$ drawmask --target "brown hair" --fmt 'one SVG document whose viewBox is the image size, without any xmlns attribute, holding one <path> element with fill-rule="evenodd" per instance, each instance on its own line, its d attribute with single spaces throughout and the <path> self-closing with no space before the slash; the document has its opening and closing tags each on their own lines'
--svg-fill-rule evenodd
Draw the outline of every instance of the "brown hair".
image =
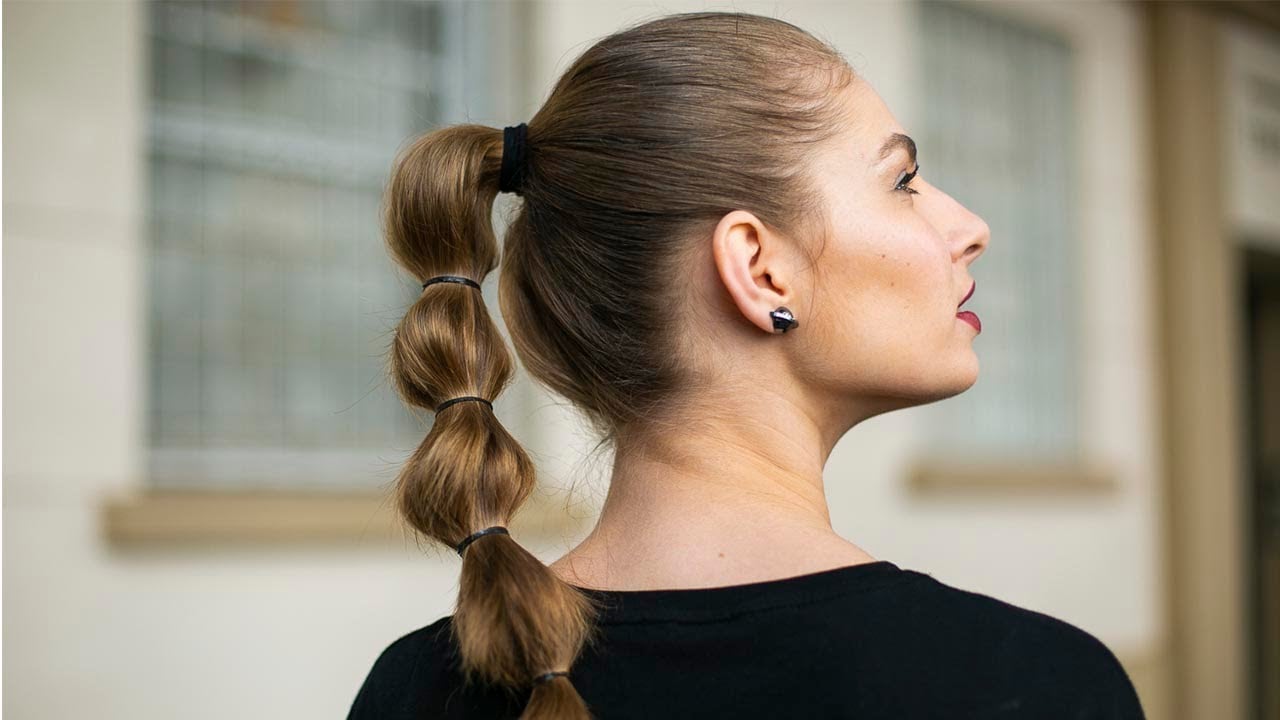
<svg viewBox="0 0 1280 720">
<path fill-rule="evenodd" d="M 845 122 L 836 93 L 857 77 L 838 51 L 799 28 L 779 19 L 737 12 L 692 12 L 659 17 L 610 34 L 582 54 L 564 73 L 541 108 L 528 122 L 523 199 L 506 229 L 498 299 L 517 352 L 531 376 L 578 406 L 605 444 L 686 422 L 678 404 L 681 394 L 716 385 L 696 372 L 698 354 L 709 351 L 683 332 L 687 268 L 704 238 L 726 212 L 745 208 L 790 238 L 826 237 L 825 209 L 808 173 L 809 160 Z M 595 639 L 593 603 L 508 535 L 493 534 L 475 541 L 464 552 L 453 629 L 467 683 L 479 678 L 513 689 L 525 689 L 540 672 L 569 669 L 583 647 Z M 492 219 L 503 149 L 503 130 L 461 123 L 424 133 L 399 152 L 385 195 L 385 237 L 393 259 L 421 282 L 444 273 L 482 280 L 498 265 L 498 251 Z M 419 533 L 452 547 L 476 530 L 507 523 L 536 486 L 535 465 L 484 402 L 461 402 L 442 410 L 397 477 L 398 510 Z M 513 378 L 513 360 L 478 291 L 462 283 L 440 282 L 425 288 L 397 326 L 388 361 L 398 392 L 407 404 L 428 409 L 459 395 L 497 396 Z M 534 684 L 522 719 L 591 717 L 567 675 Z"/>
</svg>

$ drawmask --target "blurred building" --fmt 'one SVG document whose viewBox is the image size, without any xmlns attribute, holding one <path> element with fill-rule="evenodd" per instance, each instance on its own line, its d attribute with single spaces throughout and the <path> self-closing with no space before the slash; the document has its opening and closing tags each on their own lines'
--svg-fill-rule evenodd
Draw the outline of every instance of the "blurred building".
<svg viewBox="0 0 1280 720">
<path fill-rule="evenodd" d="M 451 611 L 458 567 L 451 553 L 425 552 L 396 523 L 387 493 L 399 464 L 430 425 L 397 401 L 381 368 L 394 324 L 420 288 L 393 268 L 378 233 L 380 193 L 394 154 L 412 135 L 442 124 L 477 121 L 497 128 L 529 119 L 569 61 L 600 37 L 636 20 L 705 6 L 684 2 L 644 8 L 623 2 L 407 0 L 392 2 L 7 2 L 3 3 L 4 527 L 4 709 L 14 718 L 341 717 L 377 653 L 392 640 Z M 1079 625 L 1103 639 L 1125 662 L 1152 720 L 1280 719 L 1280 12 L 1258 3 L 736 2 L 733 9 L 777 15 L 835 44 L 918 140 L 924 176 L 989 221 L 992 244 L 972 269 L 979 289 L 969 304 L 983 316 L 980 381 L 960 397 L 864 422 L 835 449 L 825 474 L 836 529 L 878 557 Z M 545 488 L 512 527 L 522 542 L 550 562 L 589 529 L 608 465 L 584 460 L 592 442 L 570 410 L 524 377 L 496 402 L 499 415 L 538 460 Z M 483 292 L 498 315 L 492 279 Z"/>
</svg>

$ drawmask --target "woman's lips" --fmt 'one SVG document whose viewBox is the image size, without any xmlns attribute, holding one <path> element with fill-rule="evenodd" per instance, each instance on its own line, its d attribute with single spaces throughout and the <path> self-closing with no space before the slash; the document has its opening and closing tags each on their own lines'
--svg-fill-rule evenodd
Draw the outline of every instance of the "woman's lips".
<svg viewBox="0 0 1280 720">
<path fill-rule="evenodd" d="M 956 314 L 957 318 L 962 320 L 969 324 L 981 333 L 981 324 L 980 320 L 976 314 L 970 311 L 961 311 Z M 974 281 L 969 291 L 960 302 L 958 306 L 964 304 L 973 294 L 976 289 L 976 281 Z"/>
</svg>

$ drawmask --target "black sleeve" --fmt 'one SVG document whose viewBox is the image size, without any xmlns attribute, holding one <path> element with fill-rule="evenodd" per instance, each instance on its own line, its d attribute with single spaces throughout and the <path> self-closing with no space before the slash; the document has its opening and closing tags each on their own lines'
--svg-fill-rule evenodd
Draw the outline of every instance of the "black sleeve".
<svg viewBox="0 0 1280 720">
<path fill-rule="evenodd" d="M 1082 692 L 1075 710 L 1071 717 L 1083 720 L 1145 720 L 1145 715 L 1135 688 L 1125 669 L 1115 654 L 1098 638 L 1080 630 L 1080 636 L 1086 639 L 1082 657 L 1089 657 L 1088 663 L 1080 666 L 1082 683 L 1079 687 Z"/>
<path fill-rule="evenodd" d="M 1109 690 L 1102 695 L 1097 717 L 1101 720 L 1145 720 L 1145 715 L 1134 685 L 1118 659 L 1108 649 L 1107 676 L 1103 686 Z"/>
</svg>

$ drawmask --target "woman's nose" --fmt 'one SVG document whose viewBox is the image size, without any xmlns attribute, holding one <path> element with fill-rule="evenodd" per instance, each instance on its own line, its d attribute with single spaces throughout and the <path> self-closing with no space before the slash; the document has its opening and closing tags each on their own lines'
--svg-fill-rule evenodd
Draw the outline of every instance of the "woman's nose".
<svg viewBox="0 0 1280 720">
<path fill-rule="evenodd" d="M 990 228 L 984 219 L 970 210 L 941 189 L 922 179 L 921 184 L 926 185 L 928 189 L 921 197 L 929 203 L 926 210 L 934 219 L 936 227 L 945 228 L 944 235 L 948 240 L 953 249 L 953 256 L 958 260 L 971 262 L 983 253 L 990 240 Z"/>
<path fill-rule="evenodd" d="M 961 225 L 961 229 L 957 234 L 958 239 L 957 246 L 962 248 L 960 257 L 971 262 L 983 253 L 989 242 L 990 236 L 990 229 L 985 220 L 976 214 L 960 206 L 966 217 Z"/>
</svg>

